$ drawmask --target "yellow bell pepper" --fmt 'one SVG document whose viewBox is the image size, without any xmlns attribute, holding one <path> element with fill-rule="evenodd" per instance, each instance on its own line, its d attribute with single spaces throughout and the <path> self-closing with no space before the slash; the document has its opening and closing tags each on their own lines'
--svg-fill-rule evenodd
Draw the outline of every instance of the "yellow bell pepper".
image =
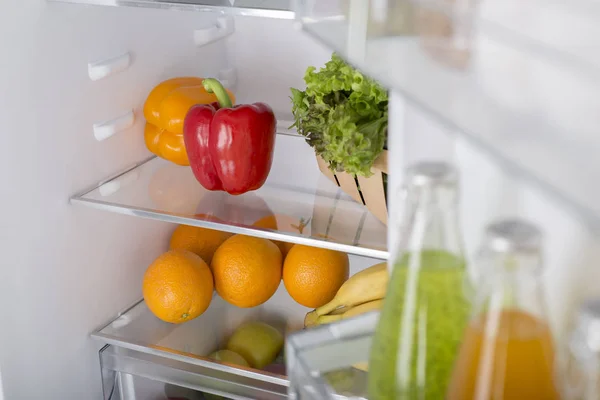
<svg viewBox="0 0 600 400">
<path fill-rule="evenodd" d="M 183 140 L 183 123 L 189 108 L 196 104 L 209 104 L 217 101 L 216 95 L 206 92 L 202 84 L 203 79 L 195 77 L 181 77 L 167 80 L 162 82 L 153 89 L 148 96 L 144 105 L 144 115 L 147 122 L 144 135 L 147 148 L 156 155 L 180 165 L 190 165 Z M 228 91 L 229 95 L 234 99 L 233 94 Z"/>
</svg>

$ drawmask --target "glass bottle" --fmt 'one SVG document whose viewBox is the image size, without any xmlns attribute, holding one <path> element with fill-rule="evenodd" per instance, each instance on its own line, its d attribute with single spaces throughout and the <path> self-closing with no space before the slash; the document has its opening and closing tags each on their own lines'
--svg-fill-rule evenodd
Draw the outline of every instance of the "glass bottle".
<svg viewBox="0 0 600 400">
<path fill-rule="evenodd" d="M 463 331 L 470 313 L 470 306 L 463 287 L 466 275 L 461 233 L 459 228 L 457 204 L 458 173 L 451 165 L 439 162 L 421 162 L 407 169 L 404 197 L 405 205 L 400 230 L 398 252 L 390 264 L 390 281 L 372 344 L 369 368 L 368 395 L 371 400 L 408 399 L 443 400 Z"/>
<path fill-rule="evenodd" d="M 554 382 L 554 353 L 552 335 L 547 322 L 540 275 L 542 268 L 541 244 L 542 235 L 534 225 L 522 220 L 504 220 L 488 225 L 476 266 L 478 276 L 473 308 L 474 314 L 465 332 L 446 400 L 498 400 L 507 399 L 550 400 L 559 399 Z"/>
<path fill-rule="evenodd" d="M 593 299 L 584 303 L 578 313 L 575 327 L 570 336 L 567 343 L 568 352 L 566 362 L 563 370 L 558 371 L 562 382 L 561 387 L 564 400 L 600 400 L 600 299 Z"/>
</svg>

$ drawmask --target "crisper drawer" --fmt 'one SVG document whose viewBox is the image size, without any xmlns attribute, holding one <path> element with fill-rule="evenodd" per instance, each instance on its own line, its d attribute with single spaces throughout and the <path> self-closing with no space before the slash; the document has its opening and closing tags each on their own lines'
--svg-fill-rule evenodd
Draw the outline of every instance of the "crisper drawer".
<svg viewBox="0 0 600 400">
<path fill-rule="evenodd" d="M 303 329 L 305 314 L 311 310 L 299 304 L 290 297 L 282 281 L 276 293 L 266 302 L 254 308 L 238 308 L 228 303 L 215 293 L 208 309 L 200 316 L 190 321 L 180 324 L 167 323 L 155 317 L 142 300 L 120 314 L 107 324 L 92 334 L 92 337 L 108 345 L 100 353 L 105 399 L 115 400 L 115 387 L 125 394 L 133 392 L 127 389 L 129 375 L 175 385 L 231 399 L 255 399 L 266 400 L 287 398 L 290 384 L 285 366 L 289 354 L 286 346 L 274 362 L 262 370 L 218 362 L 208 357 L 211 353 L 224 348 L 232 334 L 244 323 L 254 321 L 264 322 L 276 328 L 287 337 Z M 350 256 L 350 276 L 381 261 L 365 257 Z M 133 396 L 123 400 L 149 398 Z"/>
<path fill-rule="evenodd" d="M 239 375 L 239 370 L 224 365 L 210 366 L 170 359 L 163 356 L 107 345 L 100 352 L 104 396 L 104 400 L 206 400 L 229 399 L 278 399 L 287 398 L 288 380 L 275 377 L 263 379 Z"/>
</svg>

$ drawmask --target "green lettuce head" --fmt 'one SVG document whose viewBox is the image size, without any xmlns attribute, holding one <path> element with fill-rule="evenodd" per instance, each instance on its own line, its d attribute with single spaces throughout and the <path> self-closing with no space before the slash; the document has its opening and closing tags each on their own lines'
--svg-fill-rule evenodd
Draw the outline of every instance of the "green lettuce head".
<svg viewBox="0 0 600 400">
<path fill-rule="evenodd" d="M 334 53 L 331 60 L 323 68 L 318 71 L 312 66 L 307 69 L 304 79 L 307 85 L 305 92 L 292 88 L 292 111 L 295 121 L 294 126 L 301 135 L 305 136 L 308 144 L 315 149 L 316 154 L 328 162 L 330 169 L 368 177 L 373 163 L 383 150 L 386 142 L 388 109 L 388 98 L 386 90 L 375 82 L 347 64 Z"/>
</svg>

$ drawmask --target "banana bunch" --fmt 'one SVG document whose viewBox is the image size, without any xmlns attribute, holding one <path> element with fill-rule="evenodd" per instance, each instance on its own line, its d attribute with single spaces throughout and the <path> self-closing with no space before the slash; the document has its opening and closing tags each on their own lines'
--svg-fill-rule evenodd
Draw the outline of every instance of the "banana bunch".
<svg viewBox="0 0 600 400">
<path fill-rule="evenodd" d="M 383 303 L 389 279 L 386 262 L 374 265 L 350 277 L 340 288 L 333 299 L 328 303 L 310 312 L 306 315 L 304 323 L 305 327 L 310 327 L 330 323 L 362 314 L 374 310 L 380 310 Z"/>
</svg>

